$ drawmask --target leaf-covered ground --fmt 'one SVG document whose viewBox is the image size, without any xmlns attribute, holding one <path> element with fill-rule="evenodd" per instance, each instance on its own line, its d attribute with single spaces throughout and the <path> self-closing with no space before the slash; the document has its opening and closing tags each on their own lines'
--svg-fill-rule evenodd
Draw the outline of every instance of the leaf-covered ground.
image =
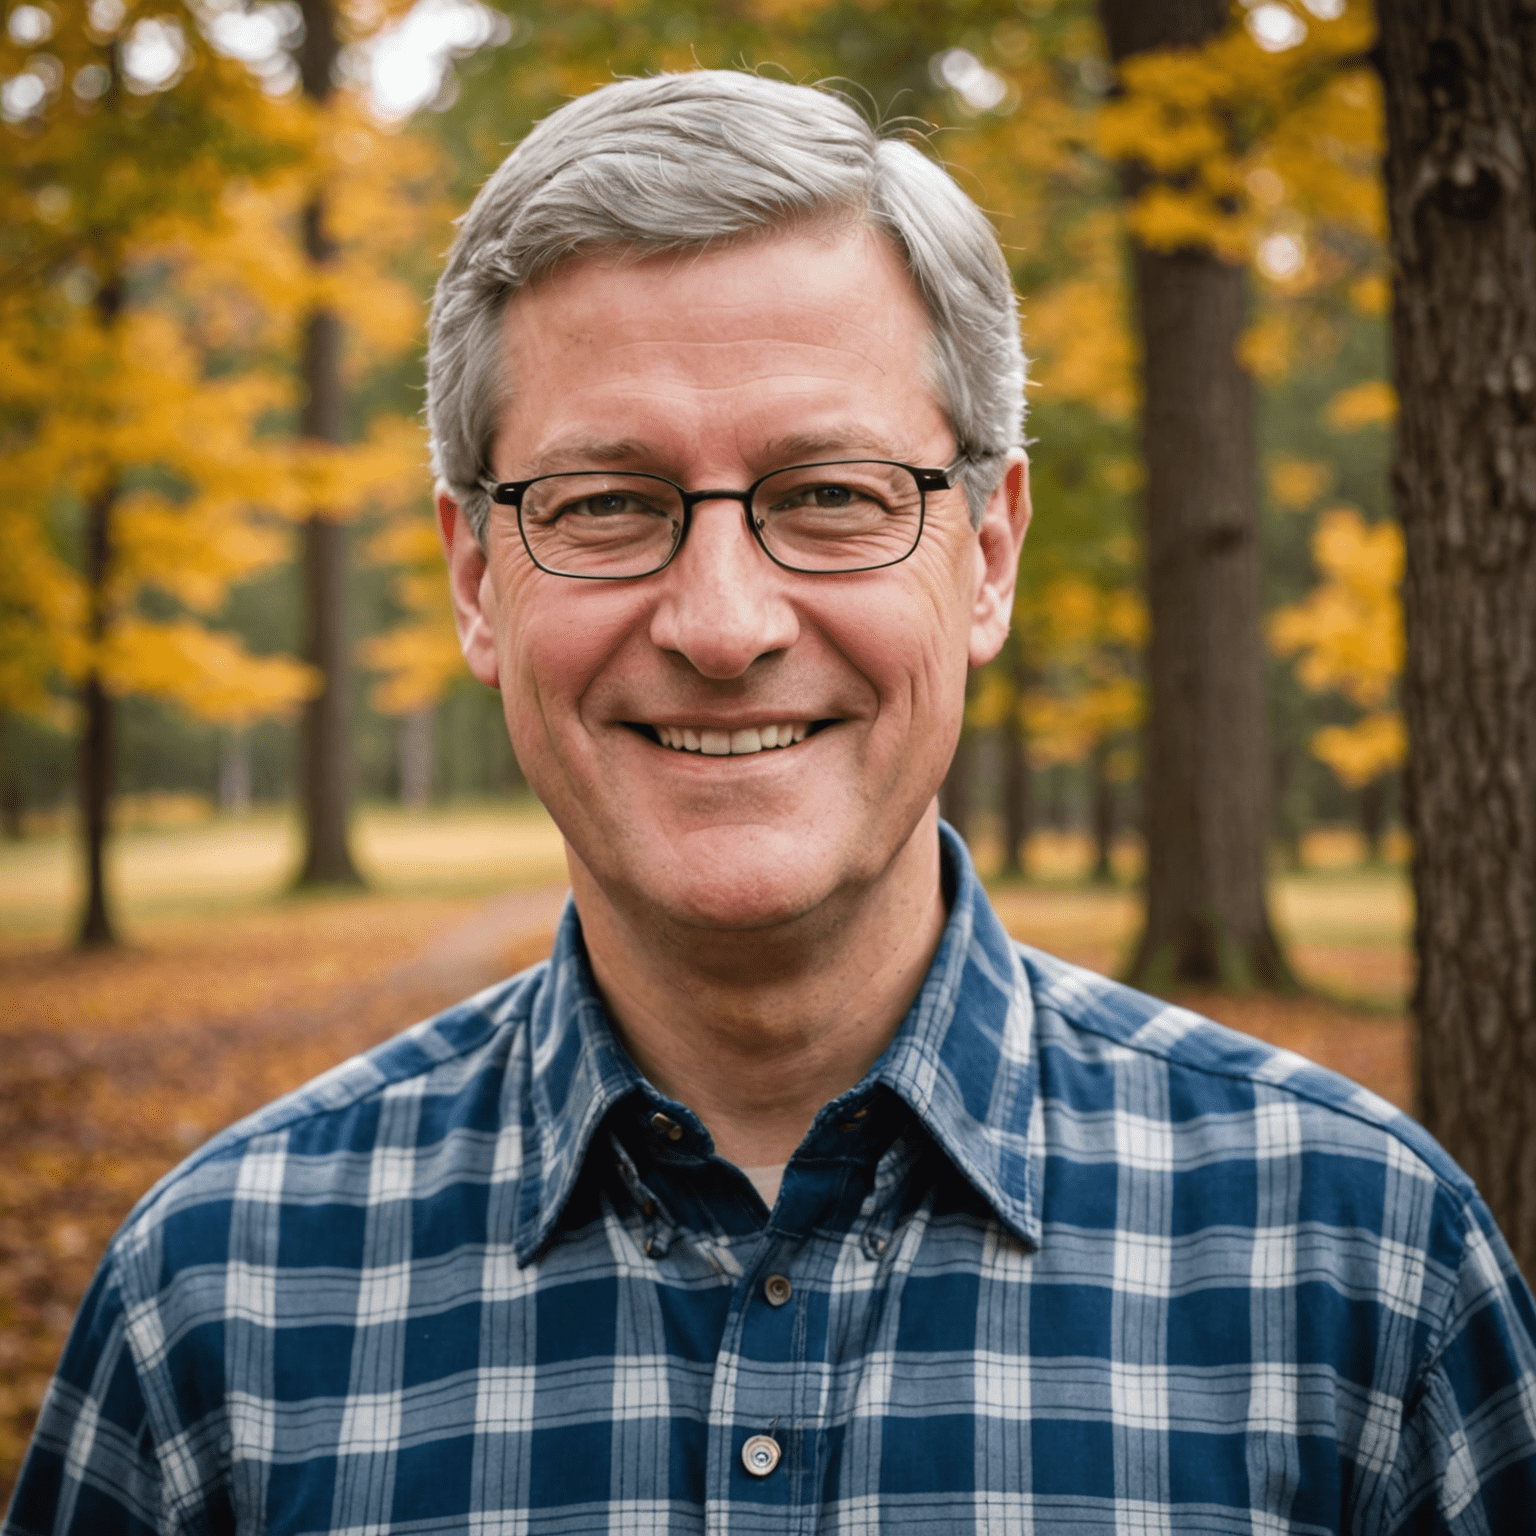
<svg viewBox="0 0 1536 1536">
<path fill-rule="evenodd" d="M 36 1411 L 80 1296 L 108 1239 L 141 1193 L 213 1132 L 325 1068 L 546 952 L 560 891 L 541 887 L 494 898 L 380 896 L 285 905 L 209 918 L 182 917 L 154 925 L 151 943 L 108 955 L 62 954 L 50 938 L 11 939 L 0 950 L 0 1119 L 6 1156 L 0 1164 L 0 1507 L 9 1492 Z M 1407 1103 L 1409 1057 L 1405 1022 L 1384 1003 L 1399 995 L 1407 964 L 1393 921 L 1381 924 L 1382 884 L 1319 887 L 1288 915 L 1303 969 L 1377 1003 L 1366 1011 L 1312 998 L 1181 998 L 1225 1021 L 1335 1066 L 1399 1103 Z M 1029 886 L 998 891 L 998 907 L 1019 937 L 1101 969 L 1113 969 L 1135 924 L 1135 902 L 1126 892 Z"/>
</svg>

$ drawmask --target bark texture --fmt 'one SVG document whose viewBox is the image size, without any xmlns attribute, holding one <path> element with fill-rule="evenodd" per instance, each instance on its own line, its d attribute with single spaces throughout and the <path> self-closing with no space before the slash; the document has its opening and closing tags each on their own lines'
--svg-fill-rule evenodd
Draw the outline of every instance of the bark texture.
<svg viewBox="0 0 1536 1536">
<path fill-rule="evenodd" d="M 306 704 L 301 727 L 303 816 L 305 848 L 298 884 L 361 884 L 350 849 L 349 830 L 353 777 L 351 730 L 351 650 L 349 626 L 349 530 L 343 523 L 320 512 L 306 522 L 303 541 L 306 611 L 306 658 L 323 679 L 320 692 Z M 319 308 L 306 319 L 301 370 L 304 400 L 300 424 L 302 437 L 336 444 L 343 440 L 345 399 L 341 374 L 341 325 L 334 311 Z M 339 46 L 332 0 L 303 0 L 304 37 L 297 57 L 304 94 L 318 103 L 331 95 Z M 333 261 L 336 251 L 328 230 L 325 196 L 318 191 L 303 211 L 305 255 L 317 267 Z"/>
<path fill-rule="evenodd" d="M 1401 404 L 1392 487 L 1407 547 L 1404 593 L 1407 651 L 1402 691 L 1410 745 L 1405 800 L 1415 855 L 1419 1108 L 1426 1125 L 1478 1182 L 1529 1277 L 1536 1277 L 1536 783 L 1536 7 L 1518 0 L 1400 0 L 1381 9 L 1380 59 L 1387 105 L 1386 175 L 1394 275 L 1394 377 Z"/>
<path fill-rule="evenodd" d="M 1246 273 L 1203 249 L 1155 251 L 1132 242 L 1134 296 L 1142 351 L 1145 538 L 1151 634 L 1148 651 L 1149 716 L 1145 742 L 1146 921 L 1130 974 L 1140 984 L 1286 985 L 1290 977 L 1267 914 L 1266 892 L 1269 760 L 1259 574 L 1259 507 L 1253 385 L 1236 354 L 1247 311 Z M 1223 30 L 1230 20 L 1225 0 L 1101 0 L 1100 11 L 1114 62 L 1148 49 L 1196 46 Z M 1142 170 L 1130 166 L 1125 180 L 1132 194 L 1145 185 Z"/>
</svg>

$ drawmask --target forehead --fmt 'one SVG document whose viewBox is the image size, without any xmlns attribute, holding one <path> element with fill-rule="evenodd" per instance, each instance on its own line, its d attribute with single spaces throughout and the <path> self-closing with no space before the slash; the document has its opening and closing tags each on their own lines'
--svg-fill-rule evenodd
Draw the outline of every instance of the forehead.
<svg viewBox="0 0 1536 1536">
<path fill-rule="evenodd" d="M 580 442 L 641 443 L 662 451 L 727 432 L 743 453 L 787 438 L 872 449 L 903 457 L 942 432 L 946 423 L 930 383 L 928 314 L 915 284 L 890 240 L 866 229 L 787 234 L 701 252 L 631 257 L 600 255 L 575 259 L 513 297 L 503 319 L 502 338 L 507 404 L 499 420 L 497 455 L 505 474 Z"/>
</svg>

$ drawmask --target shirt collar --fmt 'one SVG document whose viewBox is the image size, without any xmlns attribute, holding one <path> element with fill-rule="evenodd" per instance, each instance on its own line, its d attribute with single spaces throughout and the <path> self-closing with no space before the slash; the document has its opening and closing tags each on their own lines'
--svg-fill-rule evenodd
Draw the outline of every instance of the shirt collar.
<svg viewBox="0 0 1536 1536">
<path fill-rule="evenodd" d="M 836 1101 L 839 1107 L 866 1098 L 873 1084 L 884 1084 L 910 1107 L 926 1130 L 1010 1230 L 1031 1247 L 1039 1242 L 1038 1173 L 1028 1145 L 1037 1120 L 1038 1074 L 1032 1046 L 1033 1002 L 1027 975 L 1007 934 L 990 906 L 962 839 L 941 821 L 941 854 L 953 899 L 941 941 L 920 991 L 890 1045 L 863 1082 Z M 571 1195 L 597 1128 L 613 1106 L 638 1090 L 666 1104 L 644 1080 L 617 1040 L 593 981 L 574 904 L 569 899 L 557 930 L 546 977 L 531 1010 L 520 1067 L 508 1074 L 504 1124 L 521 1126 L 521 1185 L 513 1241 L 519 1264 L 526 1264 L 544 1246 Z"/>
</svg>

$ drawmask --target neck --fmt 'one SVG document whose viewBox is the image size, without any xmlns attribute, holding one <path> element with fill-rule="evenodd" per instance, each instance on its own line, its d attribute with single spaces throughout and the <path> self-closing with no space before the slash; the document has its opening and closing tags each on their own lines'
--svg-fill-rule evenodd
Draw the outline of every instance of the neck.
<svg viewBox="0 0 1536 1536">
<path fill-rule="evenodd" d="M 935 813 L 931 810 L 873 885 L 833 896 L 813 910 L 770 930 L 730 931 L 690 929 L 664 920 L 640 903 L 618 903 L 600 888 L 573 850 L 568 850 L 573 890 L 594 975 L 624 1045 L 647 1078 L 662 1092 L 693 1109 L 709 1130 L 720 1155 L 740 1166 L 778 1165 L 788 1160 L 823 1105 L 860 1081 L 888 1045 L 923 981 L 945 925 Z"/>
</svg>

